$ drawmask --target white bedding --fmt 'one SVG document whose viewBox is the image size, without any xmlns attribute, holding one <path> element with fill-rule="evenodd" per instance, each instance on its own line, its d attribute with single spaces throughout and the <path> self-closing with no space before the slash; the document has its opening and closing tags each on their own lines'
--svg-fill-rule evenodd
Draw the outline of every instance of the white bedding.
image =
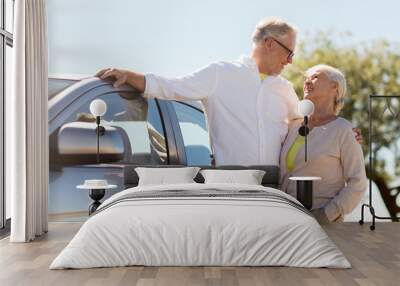
<svg viewBox="0 0 400 286">
<path fill-rule="evenodd" d="M 114 201 L 130 194 L 138 195 L 137 192 L 175 190 L 201 190 L 205 188 L 230 191 L 249 190 L 261 190 L 273 195 L 279 195 L 298 203 L 295 199 L 278 190 L 261 186 L 232 184 L 193 184 L 135 187 L 116 194 L 104 202 L 100 207 L 98 213 L 88 219 L 68 245 L 51 264 L 49 269 L 105 267 L 135 265 L 156 266 L 186 266 L 203 265 L 226 266 L 280 266 L 350 268 L 350 264 L 313 217 L 293 206 L 281 202 L 259 198 L 211 197 L 158 198 L 126 200 L 113 204 Z"/>
</svg>

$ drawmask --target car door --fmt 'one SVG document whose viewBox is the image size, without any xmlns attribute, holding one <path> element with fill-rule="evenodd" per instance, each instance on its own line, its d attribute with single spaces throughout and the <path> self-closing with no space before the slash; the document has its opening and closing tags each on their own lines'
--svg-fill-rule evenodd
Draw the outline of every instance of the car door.
<svg viewBox="0 0 400 286">
<path fill-rule="evenodd" d="M 88 79 L 80 82 L 64 90 L 49 101 L 50 178 L 49 195 L 49 213 L 59 213 L 85 211 L 90 201 L 86 192 L 77 190 L 75 186 L 82 183 L 86 179 L 106 179 L 111 183 L 120 186 L 114 191 L 109 191 L 106 197 L 123 189 L 122 166 L 126 164 L 155 165 L 177 163 L 176 151 L 170 152 L 170 147 L 175 148 L 175 139 L 171 131 L 168 114 L 162 114 L 164 104 L 153 99 L 147 100 L 128 86 L 115 90 L 110 83 L 94 79 Z M 107 105 L 107 112 L 102 118 L 101 125 L 105 126 L 106 132 L 99 140 L 101 164 L 96 164 L 96 144 L 95 119 L 91 114 L 89 108 L 91 101 L 98 98 L 104 100 Z"/>
</svg>

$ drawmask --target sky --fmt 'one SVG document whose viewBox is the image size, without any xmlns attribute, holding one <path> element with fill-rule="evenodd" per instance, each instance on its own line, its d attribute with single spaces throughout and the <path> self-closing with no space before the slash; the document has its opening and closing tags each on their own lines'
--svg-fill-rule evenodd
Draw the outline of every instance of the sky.
<svg viewBox="0 0 400 286">
<path fill-rule="evenodd" d="M 237 59 L 241 54 L 249 54 L 251 50 L 251 35 L 256 24 L 266 16 L 279 16 L 294 24 L 299 30 L 299 40 L 305 40 L 308 33 L 312 35 L 320 31 L 335 31 L 330 36 L 337 40 L 337 34 L 348 32 L 352 34 L 348 44 L 356 44 L 362 42 L 368 42 L 378 39 L 385 39 L 392 43 L 400 43 L 399 23 L 400 1 L 390 0 L 373 1 L 369 0 L 345 0 L 327 1 L 307 0 L 299 1 L 281 0 L 277 1 L 259 0 L 204 0 L 200 1 L 186 0 L 149 0 L 145 1 L 131 0 L 47 0 L 49 52 L 49 73 L 55 75 L 90 75 L 105 67 L 120 67 L 142 72 L 152 72 L 166 76 L 177 76 L 189 73 L 213 61 Z"/>
</svg>

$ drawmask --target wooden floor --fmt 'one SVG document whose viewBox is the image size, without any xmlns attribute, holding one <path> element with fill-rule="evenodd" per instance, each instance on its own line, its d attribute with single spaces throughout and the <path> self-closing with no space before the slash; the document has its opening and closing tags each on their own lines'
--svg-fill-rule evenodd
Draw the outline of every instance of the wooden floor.
<svg viewBox="0 0 400 286">
<path fill-rule="evenodd" d="M 66 285 L 70 286 L 81 285 L 165 285 L 169 286 L 190 285 L 253 285 L 257 286 L 268 285 L 378 285 L 386 286 L 400 285 L 400 223 L 379 223 L 375 231 L 370 231 L 367 225 L 360 226 L 356 223 L 348 223 L 327 226 L 325 229 L 352 264 L 353 268 L 348 270 L 328 269 L 312 269 L 281 267 L 137 267 L 107 268 L 83 270 L 48 270 L 49 264 L 62 249 L 78 230 L 82 223 L 50 223 L 50 231 L 46 236 L 28 244 L 10 244 L 7 238 L 0 241 L 0 286 L 35 285 Z"/>
</svg>

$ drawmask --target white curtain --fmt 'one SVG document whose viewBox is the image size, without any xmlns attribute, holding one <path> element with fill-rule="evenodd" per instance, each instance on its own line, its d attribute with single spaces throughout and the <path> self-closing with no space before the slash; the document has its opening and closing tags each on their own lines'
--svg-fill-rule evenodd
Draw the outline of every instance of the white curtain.
<svg viewBox="0 0 400 286">
<path fill-rule="evenodd" d="M 28 242 L 48 231 L 47 213 L 48 209 L 48 180 L 49 176 L 48 157 L 48 67 L 47 32 L 45 9 L 45 0 L 16 0 L 15 4 L 14 33 L 14 49 L 13 92 L 6 100 L 7 109 L 6 114 L 6 162 L 7 166 L 6 177 L 6 185 L 11 191 L 11 233 L 10 242 Z"/>
</svg>

